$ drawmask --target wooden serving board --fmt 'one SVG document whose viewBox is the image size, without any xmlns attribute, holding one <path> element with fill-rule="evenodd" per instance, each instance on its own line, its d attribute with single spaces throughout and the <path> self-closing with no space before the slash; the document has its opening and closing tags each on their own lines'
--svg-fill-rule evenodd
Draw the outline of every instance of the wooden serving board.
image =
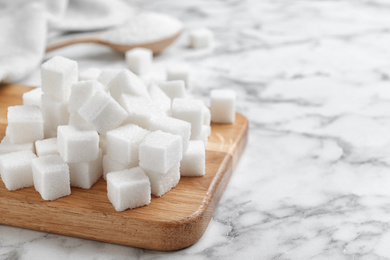
<svg viewBox="0 0 390 260">
<path fill-rule="evenodd" d="M 116 212 L 107 197 L 106 182 L 101 178 L 89 191 L 78 188 L 71 188 L 71 195 L 54 201 L 44 201 L 39 194 L 33 187 L 21 189 L 16 191 L 8 191 L 0 181 L 0 224 L 13 226 L 77 237 L 155 250 L 176 250 L 192 245 L 202 236 L 225 189 L 232 173 L 243 151 L 247 141 L 248 121 L 243 115 L 237 113 L 234 124 L 212 124 L 212 132 L 206 148 L 206 175 L 202 177 L 182 177 L 178 185 L 169 192 L 159 198 L 153 196 L 150 205 L 122 212 Z M 7 123 L 6 116 L 8 106 L 22 104 L 22 94 L 32 88 L 18 85 L 0 85 L 0 139 L 4 136 Z"/>
</svg>

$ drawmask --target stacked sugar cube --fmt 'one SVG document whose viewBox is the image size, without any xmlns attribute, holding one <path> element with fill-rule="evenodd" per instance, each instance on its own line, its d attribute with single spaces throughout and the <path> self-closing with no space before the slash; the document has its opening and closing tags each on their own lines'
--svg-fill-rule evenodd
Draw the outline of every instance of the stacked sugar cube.
<svg viewBox="0 0 390 260">
<path fill-rule="evenodd" d="M 146 85 L 137 74 L 147 73 L 151 65 L 151 56 L 148 51 L 136 49 L 126 56 L 129 69 L 115 70 L 91 70 L 84 73 L 82 79 L 78 81 L 78 68 L 76 62 L 62 57 L 55 57 L 42 64 L 42 87 L 23 94 L 23 106 L 8 107 L 8 125 L 5 136 L 0 145 L 0 175 L 8 190 L 13 190 L 34 186 L 44 200 L 53 200 L 71 194 L 71 187 L 90 189 L 102 176 L 107 182 L 107 195 L 116 210 L 120 211 L 149 204 L 151 200 L 151 195 L 162 196 L 178 184 L 181 176 L 203 176 L 205 172 L 205 147 L 211 131 L 210 122 L 214 117 L 216 121 L 228 123 L 232 120 L 231 114 L 225 116 L 223 107 L 228 104 L 234 109 L 234 103 L 230 102 L 232 96 L 223 92 L 216 92 L 213 97 L 211 111 L 199 100 L 188 97 L 185 91 L 185 81 L 177 79 Z"/>
</svg>

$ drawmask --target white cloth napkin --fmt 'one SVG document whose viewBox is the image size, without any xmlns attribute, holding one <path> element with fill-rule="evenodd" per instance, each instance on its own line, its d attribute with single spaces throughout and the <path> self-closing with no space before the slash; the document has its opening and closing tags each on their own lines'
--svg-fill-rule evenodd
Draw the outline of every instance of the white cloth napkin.
<svg viewBox="0 0 390 260">
<path fill-rule="evenodd" d="M 124 23 L 128 18 L 128 14 L 130 9 L 127 5 L 119 0 L 49 0 L 0 0 L 0 83 L 9 83 L 17 81 L 27 76 L 35 68 L 41 64 L 45 51 L 48 32 L 60 33 L 78 31 L 84 31 L 104 29 Z"/>
</svg>

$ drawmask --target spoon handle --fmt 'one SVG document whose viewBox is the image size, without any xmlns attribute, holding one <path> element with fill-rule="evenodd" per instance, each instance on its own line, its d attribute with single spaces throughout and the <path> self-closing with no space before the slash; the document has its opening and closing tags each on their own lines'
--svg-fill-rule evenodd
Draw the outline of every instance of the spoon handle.
<svg viewBox="0 0 390 260">
<path fill-rule="evenodd" d="M 46 48 L 46 53 L 63 47 L 75 44 L 84 43 L 99 43 L 100 37 L 99 39 L 99 35 L 94 34 L 96 35 L 87 35 L 72 37 L 65 37 L 51 41 L 48 42 Z"/>
</svg>

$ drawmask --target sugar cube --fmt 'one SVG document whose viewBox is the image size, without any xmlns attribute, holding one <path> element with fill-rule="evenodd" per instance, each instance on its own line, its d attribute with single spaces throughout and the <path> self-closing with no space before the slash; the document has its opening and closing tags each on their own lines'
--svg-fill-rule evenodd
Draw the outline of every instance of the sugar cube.
<svg viewBox="0 0 390 260">
<path fill-rule="evenodd" d="M 189 122 L 174 118 L 170 117 L 167 117 L 155 116 L 150 119 L 149 124 L 149 130 L 151 131 L 155 131 L 159 130 L 176 135 L 178 135 L 182 137 L 182 152 L 186 151 L 190 137 L 191 133 L 191 125 Z"/>
<path fill-rule="evenodd" d="M 7 135 L 9 139 L 12 144 L 20 144 L 24 143 L 33 142 L 36 140 L 43 139 L 44 135 L 43 118 L 41 109 L 37 106 L 33 105 L 22 105 L 20 106 L 14 106 L 8 107 L 8 111 L 7 116 L 8 120 Z"/>
<path fill-rule="evenodd" d="M 89 68 L 80 72 L 78 77 L 79 81 L 92 80 L 98 80 L 99 77 L 102 71 L 101 69 L 95 68 Z"/>
<path fill-rule="evenodd" d="M 149 204 L 151 200 L 151 192 L 150 183 L 148 178 L 140 167 L 135 168 L 122 170 L 123 171 L 112 172 L 107 175 L 107 194 L 108 198 L 113 205 L 116 211 L 123 211 L 129 208 L 130 209 L 143 206 Z"/>
<path fill-rule="evenodd" d="M 50 155 L 31 160 L 34 184 L 35 189 L 40 193 L 41 197 L 45 200 L 54 200 L 71 194 L 70 183 L 69 167 L 68 166 L 59 155 Z"/>
<path fill-rule="evenodd" d="M 216 123 L 233 123 L 235 119 L 235 103 L 236 95 L 234 91 L 231 90 L 221 89 L 211 91 L 210 100 L 211 120 Z"/>
<path fill-rule="evenodd" d="M 103 158 L 103 177 L 106 181 L 106 177 L 108 173 L 125 169 L 127 169 L 131 168 L 129 164 L 125 164 L 118 161 L 114 159 L 107 155 L 104 155 Z"/>
<path fill-rule="evenodd" d="M 169 134 L 158 130 L 149 134 L 139 146 L 139 165 L 144 169 L 145 169 L 161 173 L 166 173 L 177 163 L 182 159 L 182 140 L 181 136 Z"/>
<path fill-rule="evenodd" d="M 136 74 L 140 75 L 148 72 L 151 70 L 153 58 L 153 53 L 150 49 L 142 48 L 134 48 L 130 50 L 128 50 L 125 54 L 125 58 L 128 69 L 129 69 Z"/>
<path fill-rule="evenodd" d="M 156 104 L 165 115 L 170 115 L 171 107 L 171 99 L 161 90 L 159 86 L 154 83 L 150 84 L 150 85 L 148 89 L 151 100 Z"/>
<path fill-rule="evenodd" d="M 90 99 L 88 99 L 84 105 L 78 110 L 78 114 L 87 122 L 95 128 L 100 134 L 104 134 L 108 131 L 117 127 L 127 118 L 128 114 L 110 95 L 105 92 L 101 90 L 97 90 Z"/>
<path fill-rule="evenodd" d="M 106 136 L 107 144 L 107 155 L 122 163 L 131 167 L 134 167 L 138 165 L 138 149 L 140 144 L 143 140 L 150 132 L 136 125 L 132 124 L 128 124 L 126 125 L 107 132 Z"/>
<path fill-rule="evenodd" d="M 43 94 L 42 97 L 42 110 L 44 121 L 44 128 L 45 138 L 54 137 L 56 136 L 56 130 L 59 125 L 64 125 L 68 124 L 69 120 L 68 104 L 67 102 L 59 101 L 49 95 Z"/>
<path fill-rule="evenodd" d="M 60 56 L 55 56 L 49 60 L 44 63 L 41 67 L 41 73 L 42 83 L 41 87 L 43 92 L 44 93 L 58 99 L 63 101 L 67 101 L 69 97 L 70 93 L 71 84 L 78 81 L 78 67 L 77 62 Z"/>
<path fill-rule="evenodd" d="M 171 81 L 167 81 L 158 83 L 158 85 L 163 92 L 172 100 L 175 98 L 184 98 L 185 96 L 185 82 L 182 80 L 173 80 Z"/>
<path fill-rule="evenodd" d="M 139 77 L 129 70 L 124 68 L 113 80 L 111 80 L 108 85 L 108 90 L 113 98 L 116 100 L 118 100 L 122 94 L 129 94 L 149 98 L 149 96 L 146 85 L 142 81 Z"/>
<path fill-rule="evenodd" d="M 16 190 L 21 188 L 33 186 L 33 178 L 32 174 L 31 161 L 36 158 L 35 154 L 29 150 L 21 150 L 23 151 L 14 152 L 6 154 L 0 155 L 0 172 L 1 178 L 5 185 L 8 190 Z"/>
<path fill-rule="evenodd" d="M 144 169 L 145 174 L 147 175 L 151 184 L 151 193 L 156 196 L 159 197 L 163 195 L 169 191 L 178 184 L 178 183 L 180 179 L 180 163 L 178 163 L 172 167 L 168 172 L 164 174 Z"/>
<path fill-rule="evenodd" d="M 35 105 L 41 107 L 41 98 L 42 92 L 41 88 L 37 87 L 38 88 L 34 88 L 34 89 L 24 93 L 22 97 L 23 101 L 23 105 Z"/>
<path fill-rule="evenodd" d="M 99 180 L 103 173 L 102 162 L 102 151 L 103 150 L 99 149 L 98 158 L 92 161 L 84 162 L 68 163 L 69 167 L 70 177 L 70 183 L 72 187 L 77 187 L 85 189 L 89 189 Z"/>
<path fill-rule="evenodd" d="M 172 117 L 174 117 L 191 123 L 191 139 L 197 138 L 200 134 L 204 119 L 204 112 L 203 108 L 204 104 L 201 100 L 180 98 L 175 98 L 172 103 Z"/>
<path fill-rule="evenodd" d="M 189 85 L 190 75 L 190 71 L 188 66 L 184 64 L 172 64 L 168 66 L 166 71 L 167 73 L 167 79 L 168 81 L 177 80 L 182 80 L 185 82 L 185 86 L 188 87 Z"/>
<path fill-rule="evenodd" d="M 102 70 L 98 78 L 98 81 L 102 83 L 105 87 L 105 91 L 106 90 L 108 89 L 108 85 L 112 79 L 113 80 L 122 70 L 123 69 L 106 69 Z"/>
<path fill-rule="evenodd" d="M 35 153 L 34 144 L 33 142 L 21 144 L 10 144 L 8 141 L 4 141 L 9 139 L 8 138 L 6 139 L 2 139 L 5 140 L 1 142 L 0 145 L 0 155 L 24 150 L 28 150 L 34 153 Z"/>
<path fill-rule="evenodd" d="M 99 81 L 95 80 L 89 80 L 85 81 L 82 81 L 75 83 L 72 84 L 71 89 L 71 93 L 69 99 L 68 108 L 69 113 L 73 113 L 77 112 L 80 107 L 98 90 L 104 90 L 104 87 Z"/>
<path fill-rule="evenodd" d="M 59 153 L 65 162 L 73 162 L 90 161 L 94 160 L 98 157 L 99 147 L 99 137 L 96 131 L 90 130 L 82 130 L 69 125 L 58 126 L 57 139 L 57 146 Z"/>
<path fill-rule="evenodd" d="M 199 29 L 194 29 L 190 32 L 189 36 L 190 40 L 190 47 L 197 49 L 203 48 L 207 48 L 208 47 L 212 44 L 214 36 L 213 35 L 212 31 L 206 28 L 197 28 Z"/>
<path fill-rule="evenodd" d="M 203 142 L 199 140 L 191 140 L 189 143 L 188 149 L 187 150 L 184 154 L 183 158 L 180 163 L 180 172 L 181 176 L 201 176 L 205 175 L 205 147 Z"/>
<path fill-rule="evenodd" d="M 157 115 L 162 115 L 163 111 L 161 111 L 157 105 L 156 105 L 150 100 L 144 97 L 133 96 L 131 95 L 123 94 L 119 100 L 119 104 L 127 111 L 128 115 L 126 122 L 136 124 L 143 128 L 148 129 L 149 124 L 149 120 L 152 116 Z"/>
<path fill-rule="evenodd" d="M 42 140 L 37 140 L 35 143 L 36 155 L 37 153 L 38 157 L 42 157 L 48 155 L 59 155 L 57 147 L 57 138 L 50 138 Z"/>
</svg>

